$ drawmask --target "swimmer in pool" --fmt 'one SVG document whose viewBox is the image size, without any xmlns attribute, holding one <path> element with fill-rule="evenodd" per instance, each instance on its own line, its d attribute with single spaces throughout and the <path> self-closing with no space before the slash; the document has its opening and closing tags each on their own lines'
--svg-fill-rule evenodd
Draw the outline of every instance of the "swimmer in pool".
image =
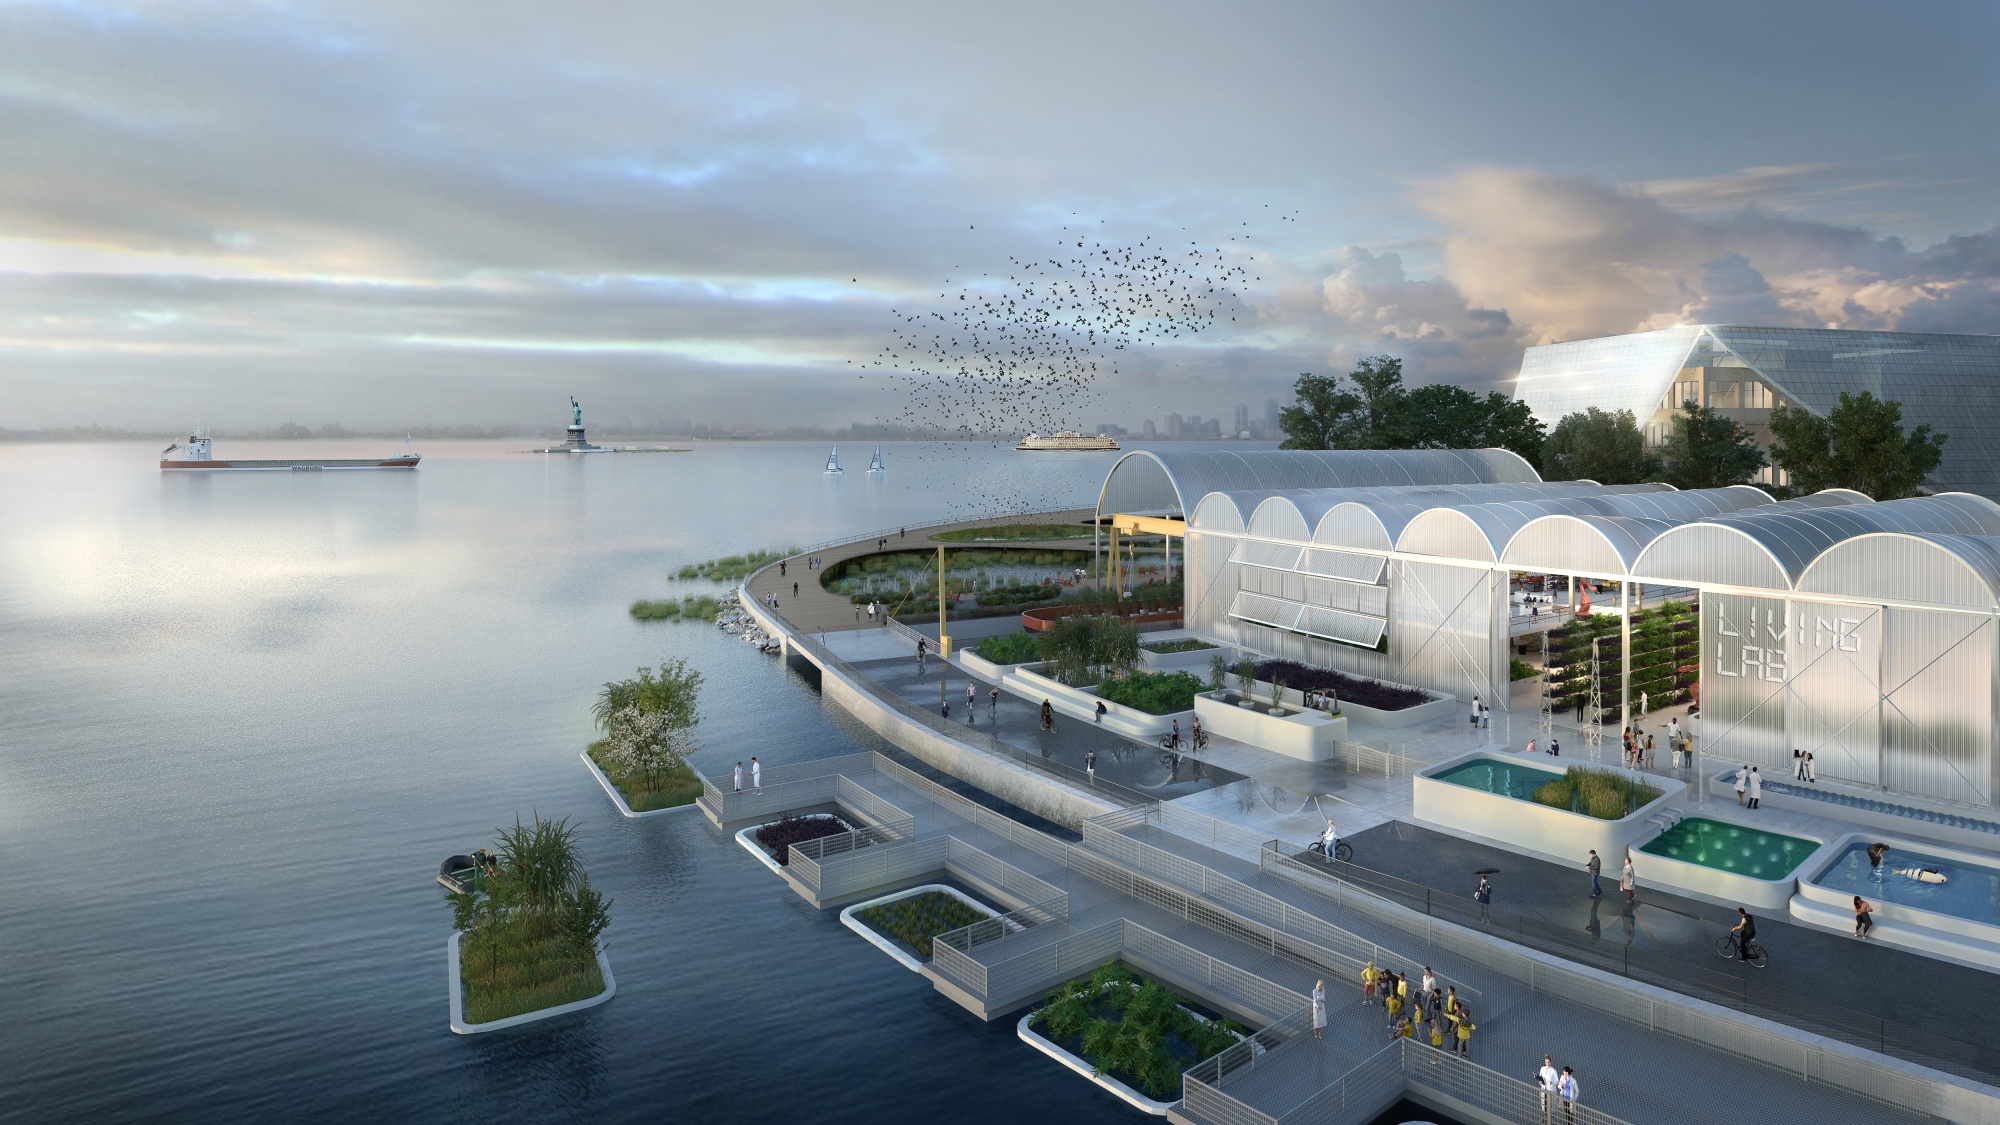
<svg viewBox="0 0 2000 1125">
<path fill-rule="evenodd" d="M 1942 884 L 1948 881 L 1947 877 L 1937 869 L 1932 867 L 1895 869 L 1894 873 L 1916 881 L 1931 884 Z"/>
</svg>

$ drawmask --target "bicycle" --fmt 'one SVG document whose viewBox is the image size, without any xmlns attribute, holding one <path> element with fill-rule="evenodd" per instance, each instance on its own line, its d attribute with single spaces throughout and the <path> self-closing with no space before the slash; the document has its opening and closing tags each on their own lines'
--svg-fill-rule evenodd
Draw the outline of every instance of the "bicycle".
<svg viewBox="0 0 2000 1125">
<path fill-rule="evenodd" d="M 1756 968 L 1763 969 L 1768 963 L 1768 952 L 1760 942 L 1752 939 L 1747 942 L 1743 952 L 1747 957 L 1747 963 Z M 1735 931 L 1725 933 L 1718 939 L 1716 950 L 1719 957 L 1728 960 L 1739 959 Z"/>
<path fill-rule="evenodd" d="M 1209 741 L 1209 737 L 1206 731 L 1197 731 L 1194 736 L 1192 746 L 1192 750 L 1197 753 L 1201 752 L 1207 748 Z"/>
<path fill-rule="evenodd" d="M 1170 733 L 1159 738 L 1158 744 L 1163 752 L 1161 759 L 1162 764 L 1170 764 L 1182 747 L 1186 745 L 1186 740 Z"/>
<path fill-rule="evenodd" d="M 1343 840 L 1337 842 L 1334 853 L 1335 860 L 1342 862 L 1352 862 L 1353 850 L 1350 844 Z M 1325 857 L 1325 846 L 1323 840 L 1314 840 L 1308 847 L 1307 852 Z"/>
</svg>

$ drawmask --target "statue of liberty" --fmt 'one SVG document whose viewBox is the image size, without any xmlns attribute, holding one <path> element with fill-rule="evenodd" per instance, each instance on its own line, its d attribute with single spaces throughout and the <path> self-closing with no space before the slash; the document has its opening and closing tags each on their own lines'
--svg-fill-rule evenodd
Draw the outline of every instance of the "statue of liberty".
<svg viewBox="0 0 2000 1125">
<path fill-rule="evenodd" d="M 576 399 L 572 396 L 571 401 L 573 416 L 573 426 L 580 428 L 582 424 L 581 421 L 581 409 L 579 404 Z"/>
</svg>

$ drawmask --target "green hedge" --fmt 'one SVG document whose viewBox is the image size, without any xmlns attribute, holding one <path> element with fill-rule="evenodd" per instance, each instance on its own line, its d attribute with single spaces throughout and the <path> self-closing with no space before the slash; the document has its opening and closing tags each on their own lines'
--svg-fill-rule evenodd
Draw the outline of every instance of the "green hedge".
<svg viewBox="0 0 2000 1125">
<path fill-rule="evenodd" d="M 1199 678 L 1185 671 L 1167 673 L 1134 672 L 1122 679 L 1107 678 L 1098 685 L 1097 694 L 1107 701 L 1158 715 L 1191 710 L 1196 693 L 1207 690 L 1207 685 Z"/>
<path fill-rule="evenodd" d="M 1033 662 L 1041 660 L 1038 634 L 1023 632 L 985 637 L 973 649 L 978 656 L 995 664 L 1007 665 Z"/>
</svg>

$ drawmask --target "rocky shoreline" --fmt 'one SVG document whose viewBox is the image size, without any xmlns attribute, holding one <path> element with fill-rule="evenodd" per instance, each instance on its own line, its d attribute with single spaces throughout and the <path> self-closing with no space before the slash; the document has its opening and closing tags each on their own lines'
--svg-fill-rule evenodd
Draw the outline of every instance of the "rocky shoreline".
<svg viewBox="0 0 2000 1125">
<path fill-rule="evenodd" d="M 719 629 L 755 646 L 763 653 L 778 653 L 781 647 L 780 641 L 764 631 L 754 618 L 742 607 L 739 595 L 732 594 L 723 601 L 723 609 L 716 615 L 715 622 Z"/>
</svg>

